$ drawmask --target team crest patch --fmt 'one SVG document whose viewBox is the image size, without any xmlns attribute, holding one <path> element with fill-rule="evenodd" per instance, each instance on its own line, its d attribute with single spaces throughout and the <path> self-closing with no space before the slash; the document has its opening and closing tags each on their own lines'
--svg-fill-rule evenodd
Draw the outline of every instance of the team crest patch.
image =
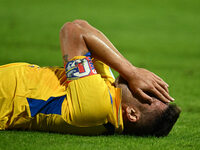
<svg viewBox="0 0 200 150">
<path fill-rule="evenodd" d="M 68 82 L 70 82 L 72 80 L 76 80 L 76 79 L 88 76 L 97 74 L 97 73 L 94 67 L 93 63 L 91 59 L 91 57 L 87 56 L 89 57 L 82 58 L 84 59 L 79 59 L 68 62 L 66 66 L 65 67 L 66 74 Z"/>
</svg>

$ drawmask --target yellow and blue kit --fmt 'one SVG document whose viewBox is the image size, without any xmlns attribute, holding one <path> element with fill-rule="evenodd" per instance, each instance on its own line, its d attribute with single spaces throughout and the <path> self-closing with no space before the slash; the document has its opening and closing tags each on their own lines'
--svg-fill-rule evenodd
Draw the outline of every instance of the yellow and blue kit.
<svg viewBox="0 0 200 150">
<path fill-rule="evenodd" d="M 122 112 L 121 107 L 121 91 L 119 88 L 115 88 L 113 84 L 114 80 L 109 67 L 99 60 L 92 59 L 87 55 L 85 56 L 75 56 L 64 68 L 56 67 L 39 67 L 39 66 L 26 63 L 14 63 L 0 66 L 0 130 L 9 130 L 13 129 L 26 130 L 34 130 L 67 133 L 86 135 L 96 135 L 106 133 L 122 132 L 123 128 Z"/>
</svg>

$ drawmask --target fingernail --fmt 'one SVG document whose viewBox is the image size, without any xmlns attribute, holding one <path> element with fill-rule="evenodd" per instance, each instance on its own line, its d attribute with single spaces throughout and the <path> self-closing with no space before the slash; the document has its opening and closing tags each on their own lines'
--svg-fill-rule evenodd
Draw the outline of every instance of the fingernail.
<svg viewBox="0 0 200 150">
<path fill-rule="evenodd" d="M 174 101 L 175 99 L 171 97 L 171 101 Z"/>
</svg>

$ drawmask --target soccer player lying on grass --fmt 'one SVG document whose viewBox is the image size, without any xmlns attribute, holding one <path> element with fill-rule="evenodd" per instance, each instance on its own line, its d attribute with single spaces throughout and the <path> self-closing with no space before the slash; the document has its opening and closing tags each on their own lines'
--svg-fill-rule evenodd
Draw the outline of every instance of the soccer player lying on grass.
<svg viewBox="0 0 200 150">
<path fill-rule="evenodd" d="M 79 20 L 64 24 L 60 32 L 61 47 L 64 63 L 64 68 L 54 67 L 41 67 L 25 63 L 16 63 L 0 66 L 0 130 L 9 130 L 13 129 L 28 130 L 34 130 L 87 135 L 112 134 L 116 132 L 127 134 L 164 136 L 168 134 L 179 116 L 180 111 L 178 107 L 169 103 L 174 100 L 168 93 L 168 86 L 162 79 L 151 72 L 134 66 L 125 59 L 104 35 L 85 21 Z M 115 80 L 111 73 L 109 66 L 119 72 L 120 76 Z"/>
</svg>

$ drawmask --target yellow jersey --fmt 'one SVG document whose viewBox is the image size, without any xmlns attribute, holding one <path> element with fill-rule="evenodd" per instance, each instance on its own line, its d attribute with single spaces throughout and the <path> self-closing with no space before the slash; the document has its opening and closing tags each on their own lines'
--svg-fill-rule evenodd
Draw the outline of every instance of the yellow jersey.
<svg viewBox="0 0 200 150">
<path fill-rule="evenodd" d="M 105 133 L 122 132 L 123 128 L 122 112 L 121 107 L 121 90 L 113 86 L 114 80 L 108 66 L 98 60 L 93 60 L 93 65 L 97 72 L 97 74 L 73 80 L 68 83 L 66 77 L 65 68 L 55 67 L 38 67 L 40 66 L 26 63 L 14 63 L 1 66 L 0 67 L 0 130 L 20 129 L 21 130 L 35 130 L 86 135 L 96 135 Z M 73 59 L 83 58 L 86 56 L 78 56 Z"/>
</svg>

